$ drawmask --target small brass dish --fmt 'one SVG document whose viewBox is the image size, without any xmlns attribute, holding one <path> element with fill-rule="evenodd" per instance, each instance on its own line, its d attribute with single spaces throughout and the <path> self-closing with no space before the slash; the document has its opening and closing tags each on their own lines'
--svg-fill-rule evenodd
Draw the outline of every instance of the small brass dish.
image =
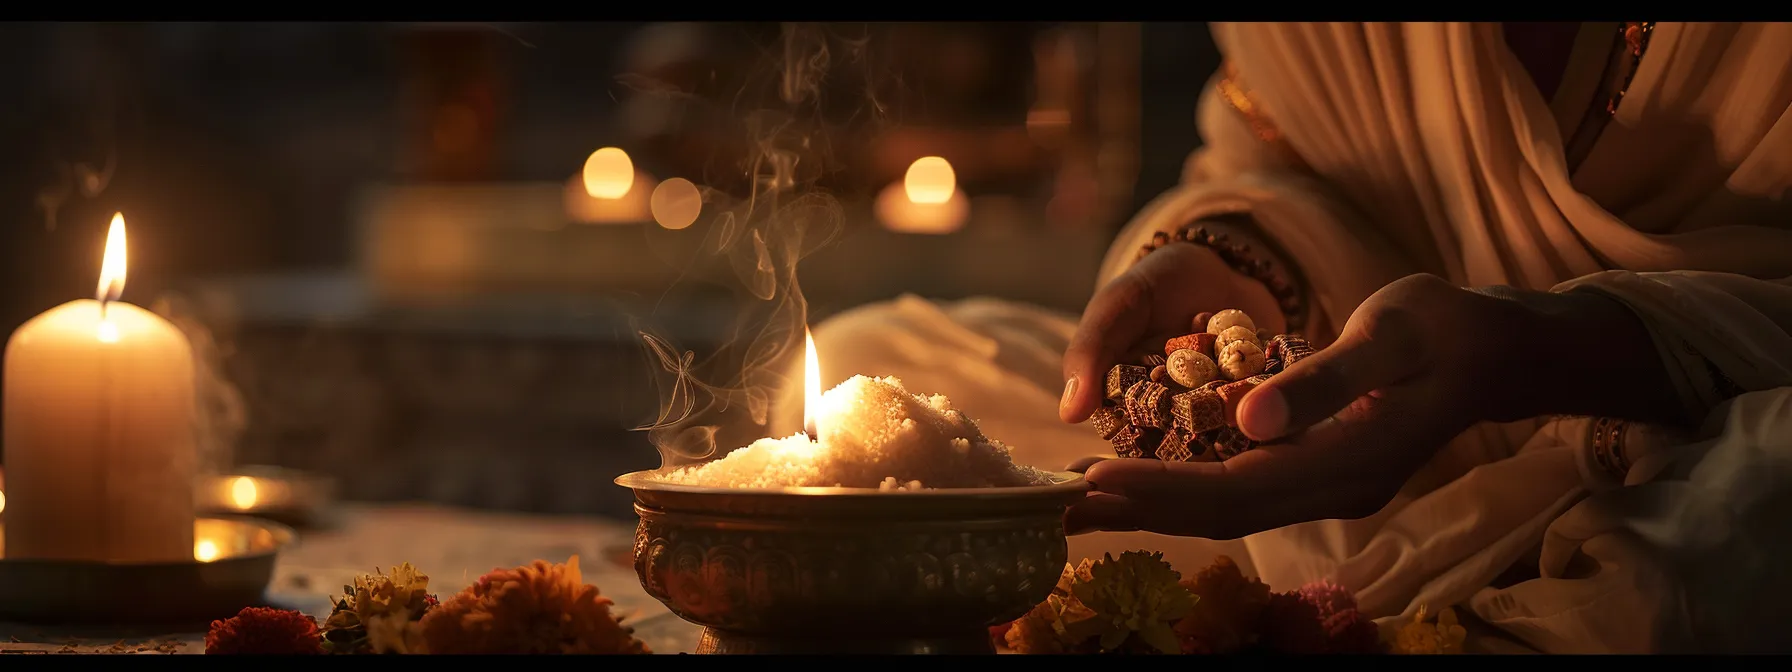
<svg viewBox="0 0 1792 672">
<path fill-rule="evenodd" d="M 159 625 L 196 624 L 233 616 L 244 607 L 259 605 L 272 578 L 278 553 L 297 539 L 292 529 L 274 522 L 250 518 L 199 517 L 195 521 L 195 559 L 188 562 L 137 563 L 6 559 L 0 545 L 0 621 L 47 625 Z"/>
<path fill-rule="evenodd" d="M 680 617 L 706 628 L 697 653 L 993 653 L 987 627 L 1016 619 L 1050 595 L 1068 559 L 1062 514 L 1089 489 L 1079 473 L 1054 473 L 1050 484 L 1039 486 L 890 492 L 851 488 L 721 489 L 670 484 L 659 480 L 656 471 L 623 474 L 615 482 L 634 491 L 639 522 L 633 550 L 635 568 L 645 590 Z"/>
</svg>

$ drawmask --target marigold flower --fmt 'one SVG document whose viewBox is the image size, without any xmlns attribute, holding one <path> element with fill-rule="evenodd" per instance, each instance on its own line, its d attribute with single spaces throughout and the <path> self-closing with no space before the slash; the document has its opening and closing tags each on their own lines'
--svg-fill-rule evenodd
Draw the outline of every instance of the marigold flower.
<svg viewBox="0 0 1792 672">
<path fill-rule="evenodd" d="M 1389 648 L 1395 653 L 1413 655 L 1438 654 L 1460 654 L 1466 637 L 1466 629 L 1460 625 L 1453 609 L 1445 608 L 1440 611 L 1435 622 L 1427 622 L 1427 608 L 1422 604 L 1410 623 L 1402 625 L 1395 633 Z"/>
<path fill-rule="evenodd" d="M 561 565 L 538 560 L 524 567 L 495 570 L 479 578 L 474 584 L 428 611 L 421 622 L 423 641 L 432 654 L 648 654 L 647 647 L 609 611 L 613 601 L 600 596 L 597 587 L 584 584 L 576 555 Z"/>
<path fill-rule="evenodd" d="M 1338 612 L 1324 618 L 1322 626 L 1328 637 L 1327 653 L 1335 654 L 1376 654 L 1385 652 L 1386 648 L 1381 640 L 1379 628 L 1376 623 L 1365 615 L 1353 608 L 1348 610 Z"/>
<path fill-rule="evenodd" d="M 366 643 L 372 654 L 427 654 L 428 650 L 419 621 L 411 620 L 403 614 L 388 614 L 371 615 L 363 624 L 366 635 Z"/>
<path fill-rule="evenodd" d="M 1255 578 L 1247 578 L 1232 558 L 1221 555 L 1212 564 L 1181 584 L 1199 600 L 1196 608 L 1174 626 L 1184 653 L 1204 653 L 1223 654 L 1236 652 L 1255 643 L 1259 620 L 1270 594 L 1270 587 Z"/>
<path fill-rule="evenodd" d="M 205 638 L 205 653 L 219 655 L 313 655 L 322 653 L 319 629 L 312 618 L 297 611 L 249 606 L 232 618 L 213 621 Z"/>
<path fill-rule="evenodd" d="M 324 625 L 326 630 L 346 629 L 360 629 L 371 618 L 378 615 L 392 615 L 403 621 L 416 620 L 434 599 L 428 593 L 429 578 L 407 562 L 392 568 L 390 572 L 382 573 L 376 568 L 375 573 L 356 576 L 352 586 L 344 586 L 344 598 L 338 601 L 335 609 Z"/>
<path fill-rule="evenodd" d="M 1188 615 L 1194 606 L 1195 598 L 1180 582 L 1180 575 L 1163 559 L 1161 553 L 1125 552 L 1118 558 L 1109 555 L 1089 566 L 1088 579 L 1075 582 L 1071 589 L 1072 596 L 1093 612 L 1092 616 L 1065 624 L 1071 641 L 1097 639 L 1101 651 L 1116 651 L 1134 635 L 1144 644 L 1162 653 L 1177 653 L 1181 648 L 1172 626 L 1173 622 Z"/>
<path fill-rule="evenodd" d="M 1327 652 L 1337 654 L 1356 654 L 1379 653 L 1383 651 L 1379 628 L 1365 615 L 1359 612 L 1353 593 L 1346 588 L 1326 580 L 1321 580 L 1304 585 L 1299 592 L 1300 596 L 1317 609 L 1322 628 L 1328 634 Z"/>
<path fill-rule="evenodd" d="M 1318 607 L 1304 599 L 1298 592 L 1271 593 L 1261 616 L 1259 635 L 1261 645 L 1271 652 L 1282 654 L 1318 654 L 1327 652 L 1329 638 L 1321 619 Z"/>
</svg>

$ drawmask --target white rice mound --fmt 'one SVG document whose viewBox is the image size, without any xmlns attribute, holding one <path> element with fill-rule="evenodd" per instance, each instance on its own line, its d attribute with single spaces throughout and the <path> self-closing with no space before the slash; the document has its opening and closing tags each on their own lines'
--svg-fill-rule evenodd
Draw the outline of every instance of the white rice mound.
<svg viewBox="0 0 1792 672">
<path fill-rule="evenodd" d="M 983 435 L 977 424 L 940 395 L 911 395 L 895 377 L 871 378 L 861 374 L 822 394 L 818 442 L 802 434 L 778 439 L 764 438 L 708 463 L 681 468 L 662 475 L 664 482 L 704 487 L 733 488 L 827 487 L 874 488 L 887 491 L 1041 485 L 1051 482 L 1049 473 L 1013 463 L 1009 446 Z"/>
</svg>

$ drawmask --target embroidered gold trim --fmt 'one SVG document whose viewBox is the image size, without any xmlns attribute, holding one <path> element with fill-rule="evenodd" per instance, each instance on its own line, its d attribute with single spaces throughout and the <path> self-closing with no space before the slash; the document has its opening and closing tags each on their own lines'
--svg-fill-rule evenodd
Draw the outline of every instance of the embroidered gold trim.
<svg viewBox="0 0 1792 672">
<path fill-rule="evenodd" d="M 1630 66 L 1625 74 L 1617 91 L 1611 95 L 1606 106 L 1607 114 L 1615 115 L 1619 105 L 1629 89 L 1650 41 L 1655 22 L 1626 22 L 1621 34 L 1625 46 L 1630 56 Z"/>
<path fill-rule="evenodd" d="M 1581 122 L 1565 145 L 1567 164 L 1571 174 L 1589 156 L 1609 122 L 1615 115 L 1634 78 L 1648 47 L 1655 22 L 1625 22 L 1616 27 L 1609 59 L 1603 75 L 1600 89 L 1590 102 Z"/>
<path fill-rule="evenodd" d="M 1222 64 L 1222 77 L 1216 84 L 1216 90 L 1227 103 L 1244 118 L 1251 130 L 1260 140 L 1273 146 L 1293 163 L 1305 168 L 1305 163 L 1289 144 L 1276 126 L 1262 110 L 1260 104 L 1238 75 L 1235 64 L 1228 60 Z"/>
</svg>

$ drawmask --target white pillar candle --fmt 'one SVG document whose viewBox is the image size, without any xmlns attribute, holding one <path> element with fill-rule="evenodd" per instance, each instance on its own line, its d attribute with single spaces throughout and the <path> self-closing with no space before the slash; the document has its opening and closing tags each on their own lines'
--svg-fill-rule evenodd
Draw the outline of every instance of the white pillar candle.
<svg viewBox="0 0 1792 672">
<path fill-rule="evenodd" d="M 122 215 L 112 219 L 101 275 L 99 300 L 76 300 L 54 308 L 21 325 L 7 343 L 4 365 L 4 463 L 7 471 L 5 557 L 123 562 L 190 561 L 194 558 L 194 489 L 197 458 L 194 437 L 194 369 L 190 343 L 174 325 L 150 312 L 116 300 L 123 289 L 125 257 Z"/>
</svg>

